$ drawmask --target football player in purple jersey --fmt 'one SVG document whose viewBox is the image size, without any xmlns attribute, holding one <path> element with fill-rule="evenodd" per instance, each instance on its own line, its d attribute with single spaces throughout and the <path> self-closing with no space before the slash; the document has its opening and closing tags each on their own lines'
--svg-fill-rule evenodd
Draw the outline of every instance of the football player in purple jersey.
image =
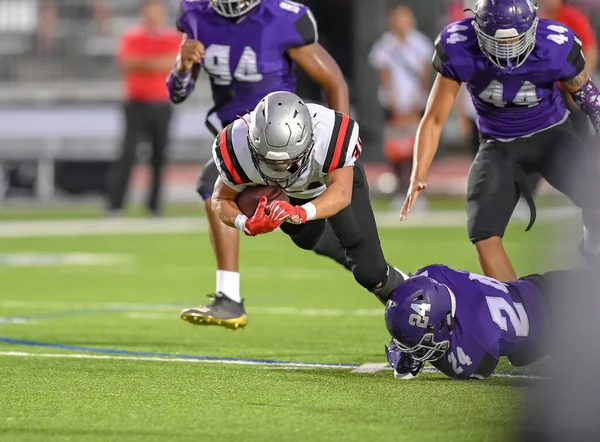
<svg viewBox="0 0 600 442">
<path fill-rule="evenodd" d="M 448 376 L 456 379 L 485 378 L 491 375 L 497 366 L 500 357 L 505 356 L 515 367 L 528 365 L 548 354 L 544 337 L 551 319 L 553 292 L 556 287 L 577 287 L 576 281 L 597 278 L 591 270 L 556 271 L 538 275 L 531 275 L 514 282 L 503 282 L 484 276 L 454 269 L 441 265 L 431 265 L 420 270 L 412 277 L 399 285 L 390 297 L 385 310 L 385 322 L 392 339 L 386 350 L 388 360 L 394 369 L 396 378 L 409 379 L 416 377 L 427 361 Z"/>
<path fill-rule="evenodd" d="M 167 81 L 171 99 L 175 103 L 182 103 L 193 91 L 201 68 L 209 74 L 214 104 L 208 115 L 216 113 L 224 128 L 239 116 L 254 108 L 263 97 L 275 91 L 295 92 L 296 80 L 293 68 L 296 63 L 316 82 L 323 87 L 328 106 L 337 112 L 350 114 L 348 89 L 342 73 L 334 60 L 318 42 L 317 24 L 311 12 L 306 6 L 287 0 L 181 0 L 181 11 L 177 26 L 184 34 L 179 57 Z M 195 321 L 194 324 L 220 325 L 226 324 L 235 328 L 247 325 L 240 293 L 238 262 L 239 238 L 237 231 L 222 224 L 212 210 L 210 200 L 219 173 L 212 159 L 206 165 L 198 181 L 197 191 L 204 200 L 210 228 L 210 236 L 217 263 L 216 292 L 212 302 L 198 310 L 205 316 L 205 321 Z M 328 227 L 314 250 L 318 254 L 328 256 L 348 267 L 343 249 Z M 208 122 L 207 125 L 216 137 L 220 131 Z"/>
<path fill-rule="evenodd" d="M 562 83 L 578 105 L 588 116 L 596 131 L 600 132 L 600 93 L 584 69 L 585 61 L 581 48 L 581 42 L 571 29 L 555 21 L 537 18 L 535 0 L 478 0 L 473 17 L 449 24 L 437 39 L 433 64 L 438 73 L 417 136 L 411 186 L 401 213 L 401 219 L 406 219 L 418 196 L 427 186 L 427 174 L 437 149 L 442 128 L 450 112 L 461 84 L 465 82 L 475 107 L 481 144 L 469 173 L 467 197 L 468 234 L 475 247 L 482 270 L 487 275 L 503 281 L 517 280 L 516 274 L 502 244 L 504 232 L 521 193 L 533 209 L 529 229 L 535 219 L 535 207 L 523 180 L 528 174 L 539 172 L 552 185 L 567 196 L 582 210 L 584 231 L 579 248 L 588 261 L 595 262 L 600 258 L 600 171 L 597 151 L 581 142 L 569 123 L 569 113 L 561 97 L 557 83 Z"/>
</svg>

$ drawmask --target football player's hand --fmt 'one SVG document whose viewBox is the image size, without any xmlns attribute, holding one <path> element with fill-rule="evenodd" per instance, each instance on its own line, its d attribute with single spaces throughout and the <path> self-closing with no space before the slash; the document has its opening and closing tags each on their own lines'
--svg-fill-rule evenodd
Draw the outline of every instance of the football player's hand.
<svg viewBox="0 0 600 442">
<path fill-rule="evenodd" d="M 420 193 L 427 189 L 427 183 L 423 180 L 411 179 L 410 187 L 400 214 L 400 220 L 402 221 L 406 220 L 408 215 L 412 209 Z"/>
<path fill-rule="evenodd" d="M 199 41 L 191 39 L 187 39 L 183 41 L 180 47 L 179 54 L 178 59 L 179 57 L 179 72 L 183 74 L 191 71 L 194 64 L 200 63 L 205 53 L 205 48 L 203 44 Z"/>
<path fill-rule="evenodd" d="M 271 212 L 270 216 L 267 216 L 265 210 L 267 203 L 267 197 L 262 196 L 253 216 L 245 221 L 244 232 L 247 236 L 256 236 L 256 235 L 269 233 L 277 229 L 284 221 L 284 219 L 276 219 Z"/>
<path fill-rule="evenodd" d="M 303 207 L 299 206 L 295 206 L 289 203 L 282 201 L 274 201 L 269 208 L 270 212 L 270 216 L 274 217 L 274 219 L 288 222 L 292 224 L 303 224 L 307 222 L 307 212 Z"/>
</svg>

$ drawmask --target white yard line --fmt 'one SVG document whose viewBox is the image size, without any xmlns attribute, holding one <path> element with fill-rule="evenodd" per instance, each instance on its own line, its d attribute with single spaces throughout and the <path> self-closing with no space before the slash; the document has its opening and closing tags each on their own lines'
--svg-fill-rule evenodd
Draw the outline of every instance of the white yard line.
<svg viewBox="0 0 600 442">
<path fill-rule="evenodd" d="M 126 235 L 162 234 L 174 234 L 206 232 L 209 227 L 205 218 L 163 218 L 161 219 L 107 219 L 85 220 L 27 221 L 12 221 L 0 222 L 0 237 L 12 238 L 27 237 L 56 237 L 81 236 Z M 440 211 L 436 212 L 415 213 L 406 221 L 400 222 L 396 213 L 376 213 L 377 224 L 382 228 L 455 227 L 466 226 L 466 215 L 464 211 Z M 579 216 L 579 211 L 574 208 L 553 208 L 538 210 L 538 222 L 566 219 Z"/>
<path fill-rule="evenodd" d="M 163 362 L 194 363 L 211 363 L 237 365 L 271 366 L 292 367 L 312 368 L 327 369 L 350 369 L 354 367 L 341 364 L 317 364 L 298 362 L 298 363 L 283 361 L 269 361 L 219 358 L 203 359 L 167 357 L 137 356 L 102 355 L 90 354 L 56 353 L 5 352 L 0 352 L 0 356 L 15 357 L 49 358 L 66 359 L 85 359 L 108 360 L 121 360 L 140 361 Z"/>
<path fill-rule="evenodd" d="M 123 254 L 85 253 L 81 252 L 73 253 L 53 253 L 31 252 L 17 252 L 15 253 L 0 254 L 0 267 L 20 268 L 64 266 L 70 267 L 75 266 L 109 266 L 130 264 L 132 261 L 132 256 Z"/>
<path fill-rule="evenodd" d="M 268 361 L 236 359 L 204 359 L 139 356 L 100 355 L 92 354 L 66 353 L 41 353 L 19 352 L 0 352 L 0 357 L 42 358 L 63 359 L 115 360 L 126 361 L 160 362 L 181 363 L 207 363 L 218 364 L 259 366 L 269 368 L 288 368 L 350 370 L 352 373 L 363 374 L 375 373 L 381 371 L 392 371 L 387 363 L 368 363 L 357 367 L 350 364 L 323 364 L 298 362 L 298 363 L 283 361 Z M 494 373 L 492 377 L 524 379 L 540 379 L 532 375 L 513 373 Z M 439 373 L 434 367 L 427 367 L 422 371 L 425 373 Z"/>
<path fill-rule="evenodd" d="M 135 319 L 170 319 L 177 318 L 177 313 L 183 309 L 184 305 L 154 304 L 114 303 L 85 303 L 77 302 L 71 303 L 67 302 L 4 300 L 0 300 L 0 308 L 30 309 L 41 310 L 49 309 L 58 310 L 110 309 L 114 309 L 115 313 L 124 312 L 129 317 Z M 383 309 L 329 309 L 282 307 L 266 307 L 248 307 L 247 310 L 249 314 L 266 315 L 302 316 L 323 317 L 378 317 L 383 315 Z"/>
</svg>

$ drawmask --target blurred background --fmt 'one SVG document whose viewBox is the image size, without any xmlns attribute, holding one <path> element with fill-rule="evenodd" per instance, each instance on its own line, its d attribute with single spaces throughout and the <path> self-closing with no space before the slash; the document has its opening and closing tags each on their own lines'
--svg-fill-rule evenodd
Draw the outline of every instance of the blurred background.
<svg viewBox="0 0 600 442">
<path fill-rule="evenodd" d="M 95 204 L 101 209 L 110 167 L 119 154 L 124 123 L 123 114 L 124 87 L 118 58 L 121 36 L 139 23 L 139 0 L 0 0 L 0 186 L 0 208 L 27 205 Z M 321 42 L 338 61 L 350 86 L 353 111 L 360 124 L 364 146 L 363 156 L 374 197 L 381 199 L 390 210 L 398 210 L 409 173 L 414 135 L 433 77 L 430 65 L 434 39 L 444 25 L 464 16 L 463 10 L 470 2 L 461 0 L 353 0 L 304 0 L 312 9 L 319 25 Z M 210 156 L 211 136 L 204 124 L 204 118 L 212 104 L 207 76 L 202 76 L 191 99 L 176 108 L 173 116 L 172 141 L 167 150 L 168 164 L 163 173 L 163 198 L 166 205 L 197 204 L 195 181 L 203 164 Z M 429 197 L 462 198 L 466 188 L 466 176 L 473 153 L 474 140 L 473 117 L 468 97 L 460 98 L 444 131 L 440 151 L 430 177 Z M 150 155 L 150 147 L 142 142 L 137 150 L 138 164 L 132 174 L 129 199 L 135 203 L 146 197 L 150 179 L 145 164 Z M 585 13 L 597 33 L 600 28 L 600 2 L 593 0 L 569 1 Z M 320 90 L 299 72 L 299 93 L 308 100 L 321 101 Z M 173 29 L 179 6 L 179 0 L 165 0 L 167 22 Z M 549 186 L 542 184 L 539 195 L 553 195 Z M 427 200 L 423 199 L 423 210 L 427 209 Z"/>
</svg>

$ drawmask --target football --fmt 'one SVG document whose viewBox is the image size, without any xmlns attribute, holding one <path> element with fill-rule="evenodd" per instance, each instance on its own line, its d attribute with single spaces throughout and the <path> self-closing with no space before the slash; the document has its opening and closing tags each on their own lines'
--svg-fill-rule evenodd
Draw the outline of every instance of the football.
<svg viewBox="0 0 600 442">
<path fill-rule="evenodd" d="M 253 186 L 245 189 L 238 195 L 236 201 L 239 208 L 246 216 L 251 217 L 253 216 L 261 197 L 266 196 L 268 201 L 267 206 L 273 201 L 282 201 L 289 202 L 289 199 L 285 193 L 281 189 L 267 186 Z M 268 214 L 268 209 L 266 209 L 266 213 Z"/>
</svg>

